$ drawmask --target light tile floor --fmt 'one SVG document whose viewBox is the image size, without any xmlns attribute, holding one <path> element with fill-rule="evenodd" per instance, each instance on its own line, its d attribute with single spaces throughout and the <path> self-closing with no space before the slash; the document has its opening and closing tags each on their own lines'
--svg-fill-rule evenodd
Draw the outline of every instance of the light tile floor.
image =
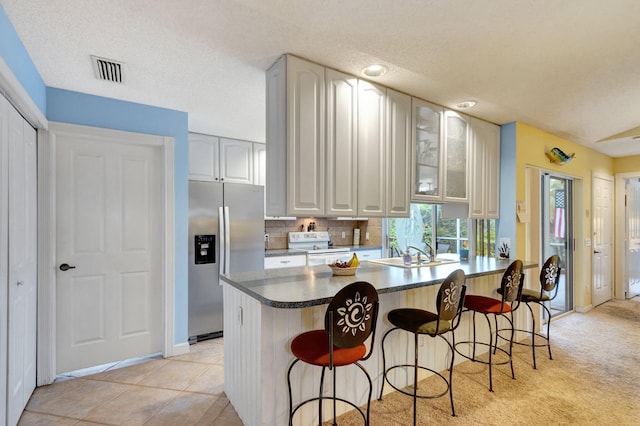
<svg viewBox="0 0 640 426">
<path fill-rule="evenodd" d="M 160 357 L 141 358 L 80 371 L 59 377 L 53 384 L 36 389 L 19 421 L 19 425 L 93 425 L 97 424 L 158 426 L 167 425 L 192 425 L 239 426 L 243 424 L 223 391 L 223 339 L 219 338 L 191 345 L 189 354 L 164 359 Z"/>
</svg>

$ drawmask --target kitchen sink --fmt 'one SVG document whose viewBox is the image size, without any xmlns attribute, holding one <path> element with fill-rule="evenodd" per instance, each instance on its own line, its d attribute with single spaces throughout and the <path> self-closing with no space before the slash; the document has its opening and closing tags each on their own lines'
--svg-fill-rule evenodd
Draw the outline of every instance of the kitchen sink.
<svg viewBox="0 0 640 426">
<path fill-rule="evenodd" d="M 459 263 L 459 260 L 455 259 L 441 259 L 437 258 L 431 261 L 422 260 L 419 264 L 414 256 L 412 259 L 412 263 L 409 265 L 405 265 L 402 257 L 392 257 L 388 258 L 372 259 L 367 261 L 371 263 L 376 263 L 385 265 L 406 268 L 412 268 L 429 267 L 453 263 Z"/>
</svg>

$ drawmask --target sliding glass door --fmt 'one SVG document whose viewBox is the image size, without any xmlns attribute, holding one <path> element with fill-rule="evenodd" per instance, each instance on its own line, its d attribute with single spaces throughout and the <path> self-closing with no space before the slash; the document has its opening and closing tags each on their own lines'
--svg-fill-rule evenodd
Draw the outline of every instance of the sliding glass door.
<svg viewBox="0 0 640 426">
<path fill-rule="evenodd" d="M 542 178 L 542 198 L 541 202 L 542 210 L 542 258 L 542 262 L 552 255 L 560 256 L 561 275 L 557 297 L 551 303 L 550 308 L 553 316 L 573 310 L 574 305 L 573 296 L 573 282 L 572 278 L 573 262 L 573 208 L 572 179 L 543 173 Z"/>
</svg>

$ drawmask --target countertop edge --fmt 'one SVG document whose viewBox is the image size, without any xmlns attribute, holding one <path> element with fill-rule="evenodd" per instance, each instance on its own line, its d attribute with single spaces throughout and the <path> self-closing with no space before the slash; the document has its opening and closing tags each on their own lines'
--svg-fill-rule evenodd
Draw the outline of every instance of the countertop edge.
<svg viewBox="0 0 640 426">
<path fill-rule="evenodd" d="M 233 279 L 237 274 L 230 274 L 233 276 L 220 275 L 220 279 L 225 283 L 257 300 L 263 305 L 275 308 L 284 309 L 296 309 L 310 307 L 329 303 L 333 296 L 313 298 L 307 300 L 293 301 L 272 300 Z M 431 280 L 413 282 L 396 286 L 378 289 L 379 294 L 391 293 L 410 290 L 439 284 L 443 282 L 446 276 L 442 276 Z M 509 262 L 499 267 L 484 271 L 480 271 L 466 274 L 466 278 L 476 278 L 503 273 L 511 263 Z M 536 268 L 540 265 L 536 262 L 526 261 L 524 264 L 524 269 Z M 289 270 L 293 269 L 304 270 L 307 268 L 306 273 L 310 271 L 310 267 L 301 266 L 294 268 L 285 268 Z M 392 266 L 377 265 L 383 268 L 396 268 Z"/>
</svg>

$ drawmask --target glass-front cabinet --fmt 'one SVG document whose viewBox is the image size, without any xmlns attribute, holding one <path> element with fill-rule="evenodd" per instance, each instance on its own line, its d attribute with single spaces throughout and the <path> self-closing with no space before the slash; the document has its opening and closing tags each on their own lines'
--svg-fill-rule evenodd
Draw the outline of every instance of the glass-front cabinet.
<svg viewBox="0 0 640 426">
<path fill-rule="evenodd" d="M 417 201 L 438 201 L 442 199 L 443 193 L 443 178 L 441 166 L 442 162 L 442 153 L 441 137 L 443 108 L 413 97 L 412 101 L 413 117 L 413 137 L 412 176 L 413 187 L 412 200 Z"/>
<path fill-rule="evenodd" d="M 444 186 L 445 188 L 443 200 L 448 201 L 466 202 L 468 199 L 467 176 L 468 151 L 469 117 L 450 110 L 448 110 L 444 113 L 445 117 L 445 140 L 444 171 Z"/>
</svg>

